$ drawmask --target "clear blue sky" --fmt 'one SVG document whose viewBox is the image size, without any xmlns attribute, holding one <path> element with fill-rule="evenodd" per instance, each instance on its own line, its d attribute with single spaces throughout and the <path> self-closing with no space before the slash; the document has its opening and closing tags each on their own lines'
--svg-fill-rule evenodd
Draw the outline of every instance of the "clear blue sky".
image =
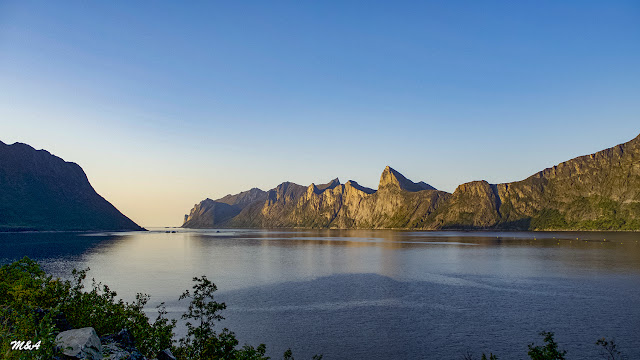
<svg viewBox="0 0 640 360">
<path fill-rule="evenodd" d="M 556 163 L 630 140 L 640 133 L 640 3 L 636 1 L 296 1 L 161 2 L 157 1 L 0 1 L 0 140 L 6 143 L 25 142 L 83 166 L 96 190 L 142 226 L 178 225 L 194 203 L 257 186 L 268 190 L 286 179 L 305 185 L 327 181 L 336 176 L 375 188 L 384 165 L 390 165 L 415 181 L 423 180 L 442 190 L 453 191 L 459 183 L 481 179 L 496 183 L 519 180 Z"/>
</svg>

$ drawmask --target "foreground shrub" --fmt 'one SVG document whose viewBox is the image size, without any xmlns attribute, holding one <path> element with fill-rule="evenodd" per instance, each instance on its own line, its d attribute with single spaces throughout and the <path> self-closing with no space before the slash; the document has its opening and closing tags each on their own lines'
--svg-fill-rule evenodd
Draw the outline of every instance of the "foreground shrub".
<svg viewBox="0 0 640 360">
<path fill-rule="evenodd" d="M 182 359 L 242 359 L 253 360 L 270 359 L 265 356 L 266 347 L 263 343 L 256 348 L 247 344 L 242 349 L 235 349 L 239 343 L 233 332 L 225 328 L 219 333 L 213 330 L 215 323 L 225 318 L 218 313 L 226 308 L 226 304 L 215 301 L 213 293 L 217 290 L 216 285 L 204 276 L 200 278 L 194 277 L 193 293 L 187 290 L 180 296 L 179 300 L 191 299 L 186 313 L 181 316 L 186 319 L 187 335 L 179 341 L 179 347 L 175 348 L 175 355 Z M 190 321 L 195 321 L 195 325 Z"/>
<path fill-rule="evenodd" d="M 185 291 L 179 299 L 190 299 L 188 311 L 181 317 L 187 320 L 187 335 L 176 343 L 173 339 L 176 320 L 169 320 L 163 303 L 158 306 L 158 315 L 152 323 L 143 310 L 149 299 L 148 295 L 138 293 L 134 302 L 126 302 L 117 298 L 116 292 L 93 279 L 89 290 L 84 285 L 88 269 L 72 272 L 73 280 L 64 281 L 46 274 L 37 262 L 26 257 L 0 268 L 0 359 L 54 359 L 61 356 L 54 343 L 57 333 L 73 328 L 93 327 L 99 336 L 116 333 L 125 328 L 133 335 L 136 349 L 146 357 L 153 358 L 162 350 L 170 348 L 179 360 L 223 359 L 232 360 L 267 360 L 266 347 L 263 343 L 256 347 L 245 345 L 239 348 L 239 342 L 234 333 L 226 328 L 219 332 L 214 331 L 214 324 L 224 318 L 219 314 L 227 305 L 214 301 L 215 284 L 204 276 L 194 279 L 193 292 Z M 12 340 L 39 342 L 36 351 L 24 351 L 12 350 Z M 290 349 L 284 357 L 293 360 Z M 314 360 L 320 360 L 322 356 L 314 356 Z"/>
<path fill-rule="evenodd" d="M 544 337 L 545 346 L 536 346 L 535 347 L 533 343 L 528 346 L 529 350 L 528 354 L 532 360 L 565 360 L 566 351 L 560 350 L 558 349 L 558 345 L 553 338 L 554 334 L 553 332 L 544 332 L 544 331 L 539 334 Z"/>
<path fill-rule="evenodd" d="M 546 332 L 544 331 L 539 334 L 544 337 L 545 346 L 534 346 L 534 343 L 528 345 L 528 355 L 531 360 L 565 360 L 566 350 L 559 350 L 559 346 L 553 338 L 554 334 L 553 332 Z M 599 350 L 600 357 L 607 360 L 624 360 L 628 359 L 618 348 L 614 340 L 608 340 L 605 338 L 601 338 L 594 343 L 601 348 Z M 479 360 L 498 360 L 497 356 L 491 353 L 488 357 L 484 352 Z M 474 360 L 478 359 L 470 352 L 468 352 L 462 356 L 462 360 Z"/>
<path fill-rule="evenodd" d="M 596 345 L 601 347 L 600 350 L 600 354 L 601 358 L 608 360 L 624 360 L 628 358 L 621 353 L 618 349 L 614 339 L 608 340 L 605 338 L 601 338 L 596 341 Z"/>
</svg>

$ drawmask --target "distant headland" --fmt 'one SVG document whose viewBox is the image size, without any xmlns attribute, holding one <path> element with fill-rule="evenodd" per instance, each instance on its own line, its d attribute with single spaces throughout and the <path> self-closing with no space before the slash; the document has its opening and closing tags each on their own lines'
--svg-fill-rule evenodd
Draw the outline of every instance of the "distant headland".
<svg viewBox="0 0 640 360">
<path fill-rule="evenodd" d="M 268 191 L 255 188 L 216 200 L 206 199 L 195 205 L 184 219 L 183 228 L 210 228 L 221 227 L 244 228 L 310 228 L 377 229 L 471 230 L 484 229 L 509 230 L 640 230 L 640 135 L 633 140 L 593 154 L 575 158 L 539 172 L 521 181 L 498 184 L 491 184 L 485 181 L 475 181 L 459 185 L 453 194 L 438 190 L 424 182 L 414 183 L 389 166 L 384 169 L 377 190 L 366 188 L 351 180 L 342 185 L 337 178 L 325 184 L 302 186 L 287 181 Z"/>
</svg>

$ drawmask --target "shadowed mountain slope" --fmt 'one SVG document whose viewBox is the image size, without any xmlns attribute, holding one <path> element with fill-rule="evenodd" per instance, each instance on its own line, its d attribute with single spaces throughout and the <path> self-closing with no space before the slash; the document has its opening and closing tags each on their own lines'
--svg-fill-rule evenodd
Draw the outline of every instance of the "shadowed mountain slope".
<svg viewBox="0 0 640 360">
<path fill-rule="evenodd" d="M 144 230 L 121 213 L 111 204 L 95 192 L 81 167 L 74 163 L 66 162 L 44 150 L 36 150 L 28 145 L 20 143 L 9 145 L 0 142 L 0 230 L 7 231 L 32 230 L 80 231 L 97 230 Z"/>
<path fill-rule="evenodd" d="M 230 194 L 220 199 L 214 201 L 208 198 L 197 204 L 192 209 L 189 214 L 185 216 L 183 227 L 192 228 L 210 228 L 218 226 L 235 216 L 239 214 L 241 210 L 252 203 L 266 199 L 267 193 L 257 188 L 252 188 L 250 190 L 233 195 Z"/>
</svg>

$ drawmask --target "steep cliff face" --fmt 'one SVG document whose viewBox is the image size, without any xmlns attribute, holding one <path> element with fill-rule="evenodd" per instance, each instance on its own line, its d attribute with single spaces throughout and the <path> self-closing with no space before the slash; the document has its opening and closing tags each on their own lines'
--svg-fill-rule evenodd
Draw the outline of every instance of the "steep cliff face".
<svg viewBox="0 0 640 360">
<path fill-rule="evenodd" d="M 188 215 L 185 216 L 183 227 L 190 228 L 213 228 L 225 223 L 232 218 L 240 213 L 246 207 L 256 202 L 262 201 L 267 198 L 267 193 L 257 188 L 252 188 L 250 190 L 233 195 L 230 194 L 220 199 L 216 200 L 206 199 L 194 206 Z"/>
<path fill-rule="evenodd" d="M 545 230 L 640 230 L 640 136 L 628 142 L 590 155 L 575 158 L 539 172 L 522 181 L 492 185 L 485 182 L 474 182 L 461 185 L 455 191 L 450 201 L 440 208 L 428 224 L 427 228 L 491 228 Z"/>
<path fill-rule="evenodd" d="M 517 222 L 529 222 L 530 229 L 640 229 L 640 136 L 628 142 L 590 155 L 578 157 L 542 171 L 522 181 L 506 184 L 498 184 L 497 188 L 501 203 L 502 222 L 506 224 Z"/>
<path fill-rule="evenodd" d="M 349 181 L 342 185 L 337 178 L 326 184 L 318 185 L 312 184 L 306 187 L 287 182 L 267 192 L 266 199 L 256 201 L 223 222 L 217 222 L 219 226 L 242 227 L 259 227 L 263 228 L 278 227 L 345 228 L 402 228 L 418 226 L 437 206 L 442 201 L 451 195 L 436 190 L 425 183 L 415 183 L 407 179 L 394 169 L 387 167 L 382 174 L 378 191 L 361 186 L 354 181 Z M 184 227 L 202 227 L 197 222 L 203 206 L 195 206 Z"/>
<path fill-rule="evenodd" d="M 378 189 L 381 189 L 389 187 L 396 188 L 410 192 L 414 192 L 424 190 L 435 190 L 435 188 L 423 182 L 414 183 L 392 168 L 387 166 L 384 170 L 381 176 Z"/>
<path fill-rule="evenodd" d="M 74 163 L 66 162 L 44 150 L 35 150 L 31 146 L 20 143 L 9 145 L 0 142 L 0 230 L 81 230 L 141 230 L 143 229 L 121 213 L 93 189 L 81 167 Z"/>
<path fill-rule="evenodd" d="M 254 203 L 246 208 L 236 217 L 230 220 L 228 226 L 239 227 L 262 227 L 266 228 L 289 227 L 295 226 L 294 222 L 291 218 L 291 214 L 295 209 L 298 202 L 308 189 L 303 186 L 289 182 L 286 182 L 279 185 L 275 188 L 267 192 L 265 200 Z"/>
<path fill-rule="evenodd" d="M 207 198 L 194 206 L 188 215 L 185 215 L 185 219 L 183 227 L 192 228 L 213 228 L 223 223 L 238 214 L 242 210 L 226 203 L 225 203 L 212 200 Z"/>
<path fill-rule="evenodd" d="M 432 216 L 425 221 L 423 227 L 431 229 L 450 228 L 484 228 L 491 227 L 500 221 L 499 205 L 500 201 L 495 191 L 495 186 L 492 185 L 485 181 L 476 181 L 459 185 L 452 195 L 448 198 L 445 204 Z"/>
<path fill-rule="evenodd" d="M 266 192 L 257 188 L 252 188 L 252 189 L 233 195 L 230 194 L 220 199 L 216 200 L 218 202 L 227 204 L 241 209 L 251 204 L 256 201 L 260 200 L 264 200 L 266 197 Z"/>
<path fill-rule="evenodd" d="M 576 230 L 640 230 L 640 136 L 629 142 L 589 155 L 576 158 L 539 172 L 522 181 L 500 184 L 490 184 L 485 181 L 476 181 L 460 185 L 452 194 L 437 190 L 424 182 L 414 183 L 392 168 L 386 167 L 382 173 L 377 191 L 363 187 L 352 181 L 342 184 L 336 178 L 327 184 L 304 187 L 291 183 L 284 183 L 266 193 L 264 200 L 260 197 L 235 214 L 227 213 L 218 224 L 222 226 L 243 227 L 374 228 L 463 229 Z M 192 223 L 186 222 L 185 227 L 191 227 Z"/>
</svg>

